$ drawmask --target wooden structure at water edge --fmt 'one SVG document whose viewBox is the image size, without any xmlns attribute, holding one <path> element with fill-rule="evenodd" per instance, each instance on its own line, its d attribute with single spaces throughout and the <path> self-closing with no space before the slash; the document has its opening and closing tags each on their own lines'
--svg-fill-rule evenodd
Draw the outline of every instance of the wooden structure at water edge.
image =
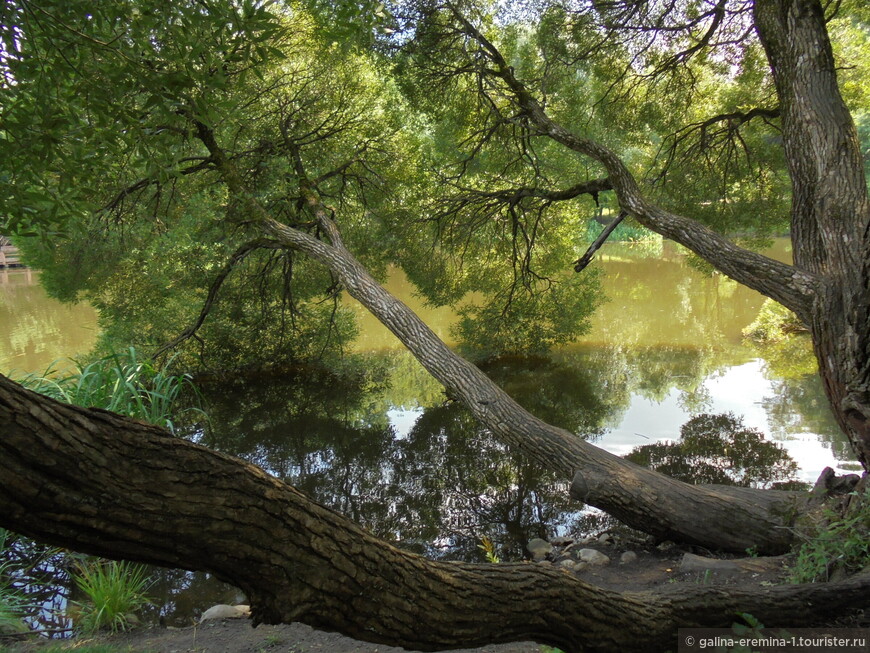
<svg viewBox="0 0 870 653">
<path fill-rule="evenodd" d="M 19 267 L 23 265 L 20 259 L 18 249 L 12 245 L 8 238 L 0 235 L 0 269 L 14 267 Z"/>
</svg>

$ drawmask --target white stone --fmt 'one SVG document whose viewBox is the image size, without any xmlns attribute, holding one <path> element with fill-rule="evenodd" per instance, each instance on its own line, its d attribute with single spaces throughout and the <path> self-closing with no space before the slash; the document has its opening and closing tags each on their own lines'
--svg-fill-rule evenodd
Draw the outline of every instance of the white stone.
<svg viewBox="0 0 870 653">
<path fill-rule="evenodd" d="M 610 563 L 609 557 L 600 552 L 595 549 L 586 548 L 579 551 L 578 556 L 580 560 L 591 565 L 604 566 Z"/>
<path fill-rule="evenodd" d="M 199 622 L 215 619 L 242 618 L 250 616 L 250 607 L 246 605 L 240 605 L 232 606 L 225 604 L 219 604 L 212 607 L 205 611 L 201 617 Z"/>
<path fill-rule="evenodd" d="M 553 546 L 548 542 L 540 538 L 534 538 L 527 543 L 527 550 L 532 554 L 533 560 L 538 561 L 542 560 L 553 550 Z"/>
</svg>

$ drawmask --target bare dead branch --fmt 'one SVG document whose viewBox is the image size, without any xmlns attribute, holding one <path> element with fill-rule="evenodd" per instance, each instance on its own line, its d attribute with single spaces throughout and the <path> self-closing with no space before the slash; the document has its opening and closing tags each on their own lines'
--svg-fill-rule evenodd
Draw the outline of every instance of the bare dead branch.
<svg viewBox="0 0 870 653">
<path fill-rule="evenodd" d="M 574 270 L 578 273 L 585 269 L 593 259 L 594 255 L 612 233 L 627 216 L 626 211 L 621 211 L 618 215 L 610 224 L 606 226 L 585 252 L 578 260 L 574 262 Z"/>
</svg>

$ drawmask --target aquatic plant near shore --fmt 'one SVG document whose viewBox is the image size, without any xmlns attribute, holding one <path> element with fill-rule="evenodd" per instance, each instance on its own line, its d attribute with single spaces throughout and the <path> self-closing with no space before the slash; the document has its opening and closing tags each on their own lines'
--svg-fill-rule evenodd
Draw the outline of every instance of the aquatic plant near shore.
<svg viewBox="0 0 870 653">
<path fill-rule="evenodd" d="M 23 618 L 27 606 L 25 598 L 16 590 L 11 581 L 11 570 L 12 566 L 5 554 L 9 537 L 9 531 L 0 528 L 0 634 L 22 632 L 28 630 Z"/>
<path fill-rule="evenodd" d="M 113 353 L 87 364 L 74 361 L 76 369 L 59 371 L 57 360 L 41 375 L 31 374 L 15 380 L 24 387 L 67 403 L 83 406 L 100 408 L 154 424 L 175 432 L 173 416 L 182 395 L 198 397 L 198 392 L 189 375 L 168 373 L 172 359 L 159 368 L 149 359 L 142 360 L 134 347 L 129 347 L 124 353 Z M 187 407 L 186 411 L 202 412 L 198 407 Z"/>
</svg>

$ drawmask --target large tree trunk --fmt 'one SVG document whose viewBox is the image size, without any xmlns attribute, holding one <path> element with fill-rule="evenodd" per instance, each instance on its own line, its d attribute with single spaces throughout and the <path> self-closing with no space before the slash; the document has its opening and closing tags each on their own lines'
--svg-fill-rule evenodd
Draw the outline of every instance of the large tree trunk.
<svg viewBox="0 0 870 653">
<path fill-rule="evenodd" d="M 813 0 L 756 0 L 755 23 L 771 64 L 781 106 L 784 145 L 793 188 L 792 229 L 795 265 L 817 276 L 820 280 L 808 321 L 831 409 L 866 469 L 870 463 L 870 210 L 861 149 L 855 125 L 838 89 L 834 59 L 821 5 Z"/>
<path fill-rule="evenodd" d="M 746 590 L 700 586 L 654 593 L 618 593 L 597 588 L 559 570 L 531 564 L 481 565 L 433 562 L 391 546 L 251 464 L 171 436 L 160 429 L 99 410 L 64 405 L 24 389 L 0 375 L 0 461 L 3 471 L 0 487 L 0 525 L 45 541 L 99 555 L 209 572 L 240 587 L 250 598 L 255 622 L 273 623 L 299 621 L 368 641 L 431 650 L 533 639 L 568 651 L 656 651 L 676 648 L 675 634 L 678 627 L 729 627 L 738 612 L 749 612 L 770 627 L 818 624 L 870 599 L 870 579 L 826 585 L 787 586 Z"/>
</svg>

